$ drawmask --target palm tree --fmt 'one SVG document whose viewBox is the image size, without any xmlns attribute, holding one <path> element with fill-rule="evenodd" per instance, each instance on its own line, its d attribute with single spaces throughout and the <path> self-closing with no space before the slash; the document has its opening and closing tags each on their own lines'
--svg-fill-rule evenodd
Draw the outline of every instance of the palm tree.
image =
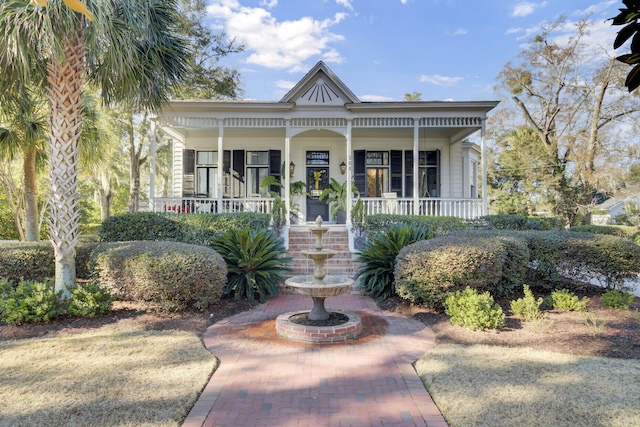
<svg viewBox="0 0 640 427">
<path fill-rule="evenodd" d="M 156 110 L 168 99 L 170 92 L 180 81 L 188 51 L 186 41 L 176 35 L 174 23 L 178 21 L 175 0 L 100 0 L 86 1 L 89 15 L 77 13 L 79 0 L 38 1 L 44 8 L 34 4 L 31 0 L 5 0 L 0 6 L 0 89 L 4 92 L 38 81 L 46 82 L 50 110 L 49 151 L 50 178 L 52 190 L 49 230 L 55 253 L 55 289 L 68 295 L 67 287 L 75 283 L 75 247 L 78 237 L 79 220 L 77 184 L 80 134 L 82 129 L 83 91 L 92 84 L 99 89 L 105 103 L 124 102 L 141 110 L 147 109 Z"/>
</svg>

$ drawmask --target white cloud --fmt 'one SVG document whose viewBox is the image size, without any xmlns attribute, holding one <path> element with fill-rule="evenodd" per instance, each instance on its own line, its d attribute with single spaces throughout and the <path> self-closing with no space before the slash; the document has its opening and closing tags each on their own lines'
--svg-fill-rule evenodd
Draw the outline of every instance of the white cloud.
<svg viewBox="0 0 640 427">
<path fill-rule="evenodd" d="M 278 80 L 274 83 L 277 88 L 284 89 L 288 91 L 289 90 L 295 86 L 297 82 L 285 80 Z"/>
<path fill-rule="evenodd" d="M 350 10 L 354 10 L 352 5 L 351 2 L 353 0 L 336 0 L 336 3 Z"/>
<path fill-rule="evenodd" d="M 260 3 L 261 6 L 264 6 L 268 8 L 268 9 L 272 9 L 277 6 L 278 2 L 278 0 L 261 0 Z"/>
<path fill-rule="evenodd" d="M 401 0 L 402 5 L 403 4 L 407 4 L 408 2 L 408 0 Z"/>
<path fill-rule="evenodd" d="M 358 97 L 360 100 L 368 102 L 393 102 L 398 100 L 393 98 L 377 95 L 363 95 Z"/>
<path fill-rule="evenodd" d="M 615 4 L 619 4 L 621 2 L 618 0 L 608 0 L 590 6 L 585 9 L 581 9 L 577 10 L 572 14 L 575 16 L 579 16 L 581 17 L 595 15 L 606 10 L 610 7 Z M 613 12 L 617 14 L 617 11 Z"/>
<path fill-rule="evenodd" d="M 462 77 L 456 77 L 442 76 L 438 74 L 432 75 L 424 75 L 420 76 L 419 81 L 422 82 L 426 82 L 434 85 L 441 86 L 453 86 L 463 79 Z"/>
<path fill-rule="evenodd" d="M 517 27 L 515 28 L 510 28 L 505 31 L 505 34 L 508 35 L 517 33 L 523 30 L 522 29 L 521 27 Z"/>
<path fill-rule="evenodd" d="M 344 36 L 330 32 L 331 28 L 345 19 L 348 15 L 344 13 L 337 13 L 331 19 L 319 20 L 312 17 L 302 17 L 296 20 L 278 21 L 266 8 L 245 7 L 240 4 L 238 0 L 214 0 L 207 8 L 208 13 L 220 27 L 224 29 L 230 37 L 234 37 L 245 45 L 245 52 L 249 54 L 245 62 L 273 69 L 284 69 L 294 72 L 307 70 L 310 66 L 304 62 L 312 58 L 322 58 L 326 61 L 336 63 L 344 60 L 332 44 L 345 41 Z M 261 4 L 265 5 L 276 4 L 277 0 L 263 0 Z"/>
<path fill-rule="evenodd" d="M 528 2 L 524 1 L 515 5 L 511 13 L 511 17 L 525 17 L 532 14 L 536 9 L 545 7 L 548 2 L 544 1 L 539 3 Z"/>
<path fill-rule="evenodd" d="M 457 36 L 466 35 L 468 31 L 466 28 L 457 28 L 455 32 L 452 33 L 453 36 Z"/>
</svg>

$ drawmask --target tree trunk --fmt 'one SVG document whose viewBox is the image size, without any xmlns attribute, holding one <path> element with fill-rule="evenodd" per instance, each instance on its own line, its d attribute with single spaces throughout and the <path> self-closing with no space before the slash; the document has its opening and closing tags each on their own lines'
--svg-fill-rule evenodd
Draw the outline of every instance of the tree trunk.
<svg viewBox="0 0 640 427">
<path fill-rule="evenodd" d="M 39 241 L 40 228 L 37 198 L 37 185 L 36 162 L 36 156 L 37 150 L 34 148 L 26 148 L 23 154 L 24 188 L 26 231 L 26 241 L 33 242 Z"/>
<path fill-rule="evenodd" d="M 63 291 L 63 296 L 68 298 L 70 294 L 68 288 L 75 285 L 76 276 L 75 259 L 75 248 L 78 238 L 79 221 L 77 183 L 78 168 L 77 167 L 83 108 L 82 89 L 86 51 L 79 33 L 69 39 L 65 39 L 62 58 L 59 63 L 55 56 L 49 59 L 47 76 L 51 114 L 50 119 L 49 163 L 52 194 L 50 199 L 51 215 L 49 221 L 49 232 L 55 255 L 55 291 Z"/>
<path fill-rule="evenodd" d="M 112 200 L 114 195 L 111 189 L 109 173 L 100 172 L 100 177 L 98 181 L 98 190 L 100 201 L 100 207 L 101 221 L 103 221 L 110 217 L 110 212 Z"/>
</svg>

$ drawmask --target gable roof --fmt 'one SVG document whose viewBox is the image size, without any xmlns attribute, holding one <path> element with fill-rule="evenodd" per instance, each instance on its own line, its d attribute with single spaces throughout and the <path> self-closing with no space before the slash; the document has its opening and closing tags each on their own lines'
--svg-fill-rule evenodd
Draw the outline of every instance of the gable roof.
<svg viewBox="0 0 640 427">
<path fill-rule="evenodd" d="M 295 102 L 298 104 L 321 104 L 340 105 L 356 103 L 360 103 L 359 99 L 351 91 L 329 68 L 323 61 L 319 61 L 279 102 L 284 103 Z"/>
</svg>

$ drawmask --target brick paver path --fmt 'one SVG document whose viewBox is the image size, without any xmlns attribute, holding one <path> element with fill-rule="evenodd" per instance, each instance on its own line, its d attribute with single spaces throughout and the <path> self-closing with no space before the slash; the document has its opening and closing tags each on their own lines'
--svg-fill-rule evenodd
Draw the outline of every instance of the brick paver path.
<svg viewBox="0 0 640 427">
<path fill-rule="evenodd" d="M 320 345 L 296 343 L 277 337 L 275 331 L 275 318 L 282 313 L 311 308 L 311 298 L 286 295 L 269 299 L 267 303 L 212 325 L 204 336 L 204 344 L 221 362 L 182 427 L 240 426 L 416 426 L 443 427 L 447 425 L 411 364 L 435 344 L 434 333 L 420 322 L 380 310 L 370 298 L 359 295 L 347 295 L 326 299 L 327 309 L 355 311 L 361 315 L 365 329 L 360 338 L 347 344 L 326 344 Z"/>
</svg>

